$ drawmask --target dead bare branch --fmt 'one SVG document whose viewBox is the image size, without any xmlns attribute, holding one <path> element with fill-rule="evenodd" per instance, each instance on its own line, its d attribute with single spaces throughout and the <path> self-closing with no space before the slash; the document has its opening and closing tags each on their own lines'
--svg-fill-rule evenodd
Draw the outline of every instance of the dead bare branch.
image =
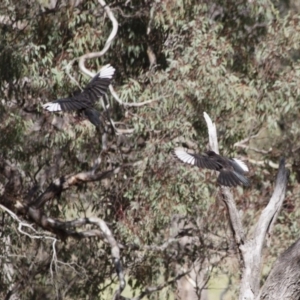
<svg viewBox="0 0 300 300">
<path fill-rule="evenodd" d="M 248 240 L 245 244 L 240 247 L 243 253 L 245 265 L 245 268 L 243 274 L 240 291 L 240 299 L 254 299 L 258 295 L 259 289 L 260 277 L 262 261 L 262 253 L 263 247 L 267 234 L 271 234 L 273 226 L 277 219 L 278 214 L 282 206 L 285 196 L 287 182 L 288 172 L 285 166 L 285 160 L 281 159 L 275 187 L 273 194 L 268 204 L 261 214 L 254 231 L 253 239 Z"/>
<path fill-rule="evenodd" d="M 243 262 L 242 280 L 241 282 L 239 300 L 250 299 L 248 300 L 255 299 L 259 292 L 259 288 L 262 260 L 262 253 L 263 247 L 267 234 L 271 234 L 275 222 L 284 200 L 287 182 L 288 172 L 285 166 L 285 160 L 281 159 L 275 187 L 273 194 L 266 208 L 262 212 L 260 217 L 256 225 L 252 239 L 245 240 L 245 235 L 241 220 L 230 190 L 226 187 L 221 187 L 222 195 L 224 201 L 228 209 L 231 226 L 237 244 L 239 248 L 241 257 Z M 207 123 L 209 135 L 210 145 L 213 151 L 217 152 L 218 150 L 216 127 L 212 122 L 208 115 L 204 112 L 204 116 Z"/>
<path fill-rule="evenodd" d="M 102 219 L 98 218 L 83 218 L 85 219 L 81 219 L 82 223 L 86 222 L 86 224 L 92 224 L 98 226 L 102 233 L 104 234 L 105 238 L 110 245 L 111 249 L 111 253 L 113 260 L 114 265 L 119 279 L 119 287 L 115 294 L 119 296 L 124 289 L 126 285 L 124 274 L 120 257 L 120 248 L 111 231 L 107 225 Z"/>
<path fill-rule="evenodd" d="M 143 246 L 143 248 L 148 250 L 155 251 L 163 252 L 164 251 L 168 248 L 169 248 L 170 245 L 174 243 L 178 243 L 179 241 L 179 239 L 177 238 L 171 238 L 169 239 L 161 245 L 149 245 L 149 246 L 147 245 Z"/>
<path fill-rule="evenodd" d="M 236 242 L 238 246 L 243 244 L 245 236 L 244 230 L 242 224 L 241 219 L 239 214 L 231 192 L 230 193 L 230 188 L 221 186 L 221 190 L 222 198 L 228 210 L 229 216 L 230 225 Z M 219 154 L 218 148 L 218 144 L 216 126 L 212 121 L 206 112 L 204 112 L 204 117 L 206 121 L 208 129 L 209 141 L 210 148 L 215 152 Z"/>
<path fill-rule="evenodd" d="M 63 69 L 65 69 L 67 74 L 71 79 L 71 80 L 76 82 L 78 86 L 78 82 L 70 75 L 70 70 L 75 61 L 79 60 L 79 67 L 82 72 L 87 75 L 91 77 L 94 77 L 95 75 L 92 71 L 88 70 L 85 66 L 85 61 L 88 59 L 97 58 L 103 56 L 108 50 L 117 33 L 118 29 L 118 23 L 113 13 L 110 8 L 106 3 L 104 0 L 98 0 L 99 4 L 103 7 L 112 23 L 113 27 L 111 32 L 102 50 L 98 52 L 90 52 L 85 54 L 80 57 L 76 58 L 69 62 L 69 64 Z"/>
<path fill-rule="evenodd" d="M 267 154 L 271 152 L 272 151 L 272 147 L 268 150 L 259 149 L 257 148 L 251 147 L 248 145 L 245 144 L 250 141 L 253 137 L 254 138 L 258 136 L 258 134 L 251 136 L 240 141 L 235 143 L 234 146 L 234 147 L 243 148 L 241 149 L 251 150 L 258 153 Z"/>
<path fill-rule="evenodd" d="M 174 283 L 181 278 L 187 275 L 191 270 L 188 270 L 180 273 L 172 279 L 160 285 L 151 287 L 147 287 L 144 291 L 142 291 L 140 295 L 129 300 L 139 300 L 152 293 L 161 290 L 169 285 L 170 285 Z"/>
<path fill-rule="evenodd" d="M 124 102 L 120 99 L 111 84 L 109 87 L 109 88 L 112 95 L 119 104 L 124 106 L 135 107 L 140 107 L 151 103 L 157 101 L 164 99 L 168 97 L 169 97 L 169 95 L 165 96 L 162 96 L 158 98 L 138 103 L 128 103 Z"/>
<path fill-rule="evenodd" d="M 30 204 L 31 207 L 38 208 L 42 207 L 45 203 L 59 194 L 64 190 L 68 189 L 72 186 L 80 184 L 86 182 L 99 181 L 118 173 L 120 171 L 120 167 L 114 169 L 103 172 L 96 173 L 93 171 L 81 172 L 75 175 L 63 176 L 53 181 L 43 194 L 42 194 L 35 200 Z"/>
<path fill-rule="evenodd" d="M 229 219 L 231 228 L 236 242 L 238 246 L 244 243 L 245 239 L 245 234 L 240 215 L 237 208 L 235 203 L 231 191 L 230 193 L 230 188 L 221 186 L 221 190 L 222 198 L 227 208 L 229 215 Z"/>
<path fill-rule="evenodd" d="M 20 220 L 17 215 L 7 208 L 1 204 L 0 203 L 0 208 L 8 213 L 12 218 L 18 222 L 18 230 L 20 233 L 25 235 L 32 239 L 47 239 L 52 241 L 52 251 L 53 249 L 52 259 L 50 265 L 50 272 L 52 280 L 53 280 L 53 266 L 56 270 L 57 266 L 57 258 L 55 245 L 57 241 L 57 239 L 44 233 L 40 233 L 35 230 L 32 225 L 29 224 Z M 23 230 L 23 227 L 28 228 L 32 231 L 33 231 L 34 234 L 27 233 L 27 232 Z"/>
<path fill-rule="evenodd" d="M 103 7 L 112 23 L 113 27 L 111 32 L 102 50 L 98 52 L 95 52 L 87 53 L 76 59 L 77 60 L 78 58 L 79 62 L 79 67 L 82 72 L 87 75 L 91 77 L 93 77 L 95 74 L 87 69 L 85 66 L 85 61 L 88 59 L 97 58 L 103 56 L 107 51 L 110 48 L 111 44 L 115 37 L 117 33 L 118 29 L 118 23 L 113 13 L 110 8 L 106 3 L 104 0 L 98 0 L 99 4 Z M 74 59 L 73 61 L 69 63 L 72 65 L 74 63 Z"/>
<path fill-rule="evenodd" d="M 65 222 L 61 222 L 47 217 L 44 215 L 44 220 L 47 218 L 48 225 L 52 226 L 53 229 L 60 229 L 64 227 L 75 226 L 80 226 L 88 224 L 96 225 L 100 230 L 95 231 L 91 234 L 92 231 L 88 231 L 88 235 L 86 232 L 79 233 L 78 237 L 84 237 L 97 236 L 101 237 L 110 245 L 111 249 L 111 253 L 113 260 L 114 265 L 119 279 L 119 287 L 116 293 L 120 294 L 124 290 L 126 283 L 120 258 L 120 248 L 111 231 L 107 225 L 102 219 L 98 218 L 87 218 L 77 219 L 73 221 Z M 52 248 L 53 252 L 52 259 L 50 265 L 50 272 L 52 280 L 54 279 L 53 268 L 56 272 L 58 262 L 55 245 L 57 241 L 56 237 L 49 236 L 40 233 L 35 230 L 32 225 L 26 223 L 20 220 L 14 213 L 4 206 L 0 204 L 0 208 L 8 213 L 15 220 L 19 223 L 18 227 L 18 231 L 23 234 L 33 239 L 50 239 L 52 242 Z M 34 234 L 30 234 L 23 230 L 23 226 L 24 227 L 28 228 L 34 232 Z M 29 215 L 32 216 L 30 212 L 34 209 L 30 208 L 29 207 Z M 38 214 L 43 214 L 40 210 Z M 68 234 L 67 229 L 64 233 Z"/>
<path fill-rule="evenodd" d="M 262 166 L 266 166 L 270 167 L 274 169 L 279 169 L 280 164 L 279 163 L 275 163 L 270 160 L 259 161 L 252 159 L 248 159 L 248 161 L 252 164 Z M 288 168 L 292 166 L 292 165 L 287 163 L 286 166 Z"/>
</svg>

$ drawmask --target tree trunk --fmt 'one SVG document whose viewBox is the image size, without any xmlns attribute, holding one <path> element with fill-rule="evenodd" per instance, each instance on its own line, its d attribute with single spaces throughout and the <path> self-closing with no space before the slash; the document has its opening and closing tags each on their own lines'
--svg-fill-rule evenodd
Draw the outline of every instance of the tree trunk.
<svg viewBox="0 0 300 300">
<path fill-rule="evenodd" d="M 290 246 L 277 260 L 274 265 L 257 299 L 269 299 L 267 300 L 276 299 L 287 299 L 291 300 L 296 299 L 300 299 L 300 238 L 295 243 Z"/>
</svg>

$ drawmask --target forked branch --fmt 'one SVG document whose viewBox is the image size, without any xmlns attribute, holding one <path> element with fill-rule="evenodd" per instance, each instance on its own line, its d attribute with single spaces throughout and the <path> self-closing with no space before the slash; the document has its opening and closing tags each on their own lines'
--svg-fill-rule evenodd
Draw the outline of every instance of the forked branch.
<svg viewBox="0 0 300 300">
<path fill-rule="evenodd" d="M 288 171 L 285 166 L 285 159 L 281 159 L 277 176 L 275 188 L 272 196 L 267 206 L 262 212 L 258 221 L 255 227 L 253 238 L 248 240 L 244 245 L 240 247 L 243 253 L 245 262 L 245 266 L 242 278 L 240 293 L 240 299 L 255 299 L 259 293 L 260 285 L 260 279 L 262 263 L 262 254 L 263 248 L 267 235 L 271 235 L 272 230 L 282 206 L 285 196 L 288 175 Z"/>
<path fill-rule="evenodd" d="M 228 187 L 221 186 L 222 199 L 224 202 L 228 210 L 229 216 L 230 225 L 236 242 L 238 246 L 244 243 L 245 235 L 240 216 L 233 198 L 233 196 Z M 218 143 L 216 125 L 212 121 L 208 114 L 204 111 L 204 117 L 206 121 L 208 129 L 209 141 L 210 149 L 219 154 Z"/>
<path fill-rule="evenodd" d="M 284 200 L 285 196 L 288 174 L 285 164 L 285 160 L 281 159 L 279 166 L 275 188 L 272 196 L 266 208 L 262 212 L 258 221 L 255 227 L 254 233 L 252 238 L 246 240 L 245 234 L 237 208 L 229 188 L 225 187 L 221 187 L 222 197 L 228 209 L 229 215 L 229 219 L 234 236 L 240 252 L 243 263 L 242 268 L 242 277 L 239 300 L 251 300 L 258 296 L 261 273 L 262 261 L 262 256 L 263 246 L 268 235 L 270 235 L 276 221 Z M 204 116 L 207 123 L 208 129 L 210 146 L 212 150 L 218 153 L 218 145 L 216 127 L 208 115 L 204 112 Z"/>
</svg>

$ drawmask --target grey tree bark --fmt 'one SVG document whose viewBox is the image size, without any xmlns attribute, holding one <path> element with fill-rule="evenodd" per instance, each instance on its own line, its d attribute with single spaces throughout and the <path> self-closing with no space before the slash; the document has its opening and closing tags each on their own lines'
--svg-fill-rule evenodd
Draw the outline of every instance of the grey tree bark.
<svg viewBox="0 0 300 300">
<path fill-rule="evenodd" d="M 272 269 L 257 299 L 271 300 L 280 299 L 300 299 L 300 239 L 299 239 L 294 243 L 285 251 L 281 255 L 274 264 Z"/>
<path fill-rule="evenodd" d="M 260 282 L 263 259 L 263 252 L 264 246 L 267 236 L 271 236 L 273 228 L 284 201 L 289 171 L 285 168 L 285 160 L 281 158 L 275 186 L 273 194 L 268 204 L 261 213 L 259 218 L 255 226 L 252 236 L 246 237 L 241 218 L 238 212 L 233 196 L 228 187 L 221 187 L 222 198 L 227 208 L 229 221 L 237 247 L 239 252 L 240 266 L 242 276 L 240 286 L 239 300 L 258 300 L 260 291 Z M 218 144 L 216 126 L 212 121 L 208 115 L 204 111 L 204 117 L 206 121 L 208 129 L 210 148 L 218 154 Z M 296 289 L 288 285 L 289 281 L 288 279 L 285 286 L 292 293 Z M 282 296 L 274 298 L 264 298 L 267 299 L 299 299 L 297 298 L 284 298 Z M 289 271 L 286 271 L 287 276 Z M 294 260 L 294 266 L 296 265 Z"/>
</svg>

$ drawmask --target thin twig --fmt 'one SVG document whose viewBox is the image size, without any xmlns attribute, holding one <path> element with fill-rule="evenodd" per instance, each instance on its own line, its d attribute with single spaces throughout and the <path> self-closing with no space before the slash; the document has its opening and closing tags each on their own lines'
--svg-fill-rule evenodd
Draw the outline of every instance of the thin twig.
<svg viewBox="0 0 300 300">
<path fill-rule="evenodd" d="M 151 287 L 147 287 L 144 291 L 140 292 L 142 293 L 136 297 L 135 297 L 130 300 L 140 300 L 144 297 L 154 292 L 161 290 L 169 285 L 173 284 L 174 283 L 182 277 L 186 276 L 190 271 L 191 270 L 189 270 L 178 274 L 177 276 L 170 280 L 160 285 Z"/>
<path fill-rule="evenodd" d="M 41 239 L 50 240 L 52 241 L 52 245 L 53 253 L 50 265 L 50 272 L 52 281 L 54 281 L 53 270 L 53 265 L 55 270 L 57 269 L 57 258 L 55 245 L 57 241 L 56 237 L 48 236 L 45 234 L 41 234 L 36 231 L 33 227 L 33 226 L 20 220 L 17 215 L 7 208 L 1 204 L 0 203 L 0 208 L 8 213 L 14 220 L 18 222 L 18 231 L 32 239 Z M 35 233 L 34 235 L 30 234 L 23 230 L 23 227 L 29 228 L 31 230 Z"/>
<path fill-rule="evenodd" d="M 111 84 L 109 87 L 111 93 L 114 98 L 120 105 L 132 107 L 140 107 L 151 103 L 157 101 L 170 97 L 170 95 L 166 95 L 159 97 L 155 99 L 153 99 L 138 103 L 128 103 L 124 102 L 120 99 Z"/>
</svg>

